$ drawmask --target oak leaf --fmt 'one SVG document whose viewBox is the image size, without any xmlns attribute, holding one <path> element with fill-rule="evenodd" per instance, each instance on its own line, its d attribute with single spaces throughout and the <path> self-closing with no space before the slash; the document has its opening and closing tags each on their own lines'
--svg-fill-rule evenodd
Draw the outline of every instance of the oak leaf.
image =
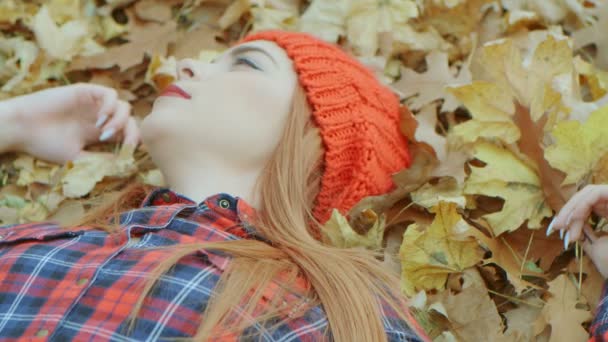
<svg viewBox="0 0 608 342">
<path fill-rule="evenodd" d="M 427 66 L 427 71 L 423 73 L 418 73 L 410 69 L 401 67 L 401 79 L 393 84 L 392 87 L 402 98 L 407 98 L 416 95 L 409 103 L 410 108 L 414 110 L 418 110 L 432 102 L 440 99 L 444 100 L 441 111 L 453 111 L 460 105 L 460 101 L 455 97 L 449 93 L 446 87 L 454 85 L 465 84 L 471 82 L 471 75 L 467 64 L 463 65 L 457 73 L 453 72 L 449 67 L 447 54 L 434 50 L 428 54 L 425 58 Z"/>
</svg>

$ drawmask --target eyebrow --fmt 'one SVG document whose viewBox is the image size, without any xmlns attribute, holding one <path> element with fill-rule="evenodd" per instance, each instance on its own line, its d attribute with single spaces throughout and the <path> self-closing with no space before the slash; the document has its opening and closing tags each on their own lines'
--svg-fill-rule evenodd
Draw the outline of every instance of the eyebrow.
<svg viewBox="0 0 608 342">
<path fill-rule="evenodd" d="M 266 51 L 265 50 L 258 47 L 243 45 L 245 46 L 240 46 L 235 48 L 230 52 L 230 56 L 233 57 L 239 54 L 241 54 L 252 51 L 259 52 L 260 52 L 266 55 L 275 65 L 277 67 L 279 66 L 276 60 Z"/>
</svg>

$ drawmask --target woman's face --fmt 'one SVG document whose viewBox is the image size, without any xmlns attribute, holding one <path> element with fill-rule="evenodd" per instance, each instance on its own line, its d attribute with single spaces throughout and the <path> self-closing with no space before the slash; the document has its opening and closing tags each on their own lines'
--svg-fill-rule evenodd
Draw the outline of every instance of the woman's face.
<svg viewBox="0 0 608 342">
<path fill-rule="evenodd" d="M 152 156 L 170 154 L 179 158 L 194 158 L 201 156 L 231 163 L 238 167 L 250 167 L 264 164 L 270 157 L 279 142 L 291 105 L 293 95 L 297 82 L 297 76 L 285 51 L 271 41 L 253 41 L 229 49 L 209 64 L 187 58 L 178 62 L 178 78 L 174 84 L 186 93 L 189 98 L 174 96 L 159 96 L 154 102 L 152 111 L 142 122 L 142 139 Z"/>
</svg>

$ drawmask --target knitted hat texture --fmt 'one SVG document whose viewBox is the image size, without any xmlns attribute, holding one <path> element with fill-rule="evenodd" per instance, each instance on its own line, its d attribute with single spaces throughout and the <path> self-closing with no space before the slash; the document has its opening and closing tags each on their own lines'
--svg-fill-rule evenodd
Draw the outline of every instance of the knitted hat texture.
<svg viewBox="0 0 608 342">
<path fill-rule="evenodd" d="M 242 42 L 258 40 L 272 41 L 285 50 L 292 62 L 311 107 L 313 119 L 320 132 L 325 150 L 324 157 L 324 171 L 321 181 L 321 187 L 313 209 L 313 216 L 323 224 L 330 218 L 333 207 L 337 209 L 344 215 L 364 197 L 386 193 L 395 187 L 391 175 L 409 166 L 410 158 L 406 139 L 400 131 L 399 101 L 389 88 L 381 84 L 370 70 L 336 46 L 304 33 L 280 31 L 263 31 L 247 36 Z"/>
</svg>

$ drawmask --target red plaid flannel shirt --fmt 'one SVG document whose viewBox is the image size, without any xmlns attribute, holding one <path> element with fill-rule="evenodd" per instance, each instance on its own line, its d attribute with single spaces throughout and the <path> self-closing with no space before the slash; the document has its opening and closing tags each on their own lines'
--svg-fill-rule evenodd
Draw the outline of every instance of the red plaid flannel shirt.
<svg viewBox="0 0 608 342">
<path fill-rule="evenodd" d="M 596 314 L 590 328 L 591 337 L 588 342 L 599 342 L 608 341 L 608 282 L 605 282 L 603 290 L 601 295 L 601 299 L 596 310 Z"/>
<path fill-rule="evenodd" d="M 162 276 L 144 302 L 131 333 L 126 331 L 126 320 L 139 296 L 150 272 L 163 260 L 171 255 L 171 249 L 162 247 L 205 241 L 221 241 L 243 239 L 261 239 L 249 223 L 249 218 L 256 213 L 244 200 L 222 193 L 209 197 L 198 205 L 191 200 L 167 189 L 157 189 L 148 196 L 139 208 L 123 213 L 120 218 L 120 229 L 113 234 L 90 227 L 62 228 L 53 223 L 36 223 L 0 227 L 0 340 L 109 341 L 150 341 L 178 337 L 192 337 L 203 319 L 202 315 L 220 276 L 230 260 L 229 256 L 201 250 L 183 258 L 175 266 Z M 282 323 L 275 330 L 267 331 L 259 324 L 250 326 L 241 336 L 231 336 L 221 339 L 226 341 L 247 339 L 246 335 L 260 333 L 264 341 L 317 341 L 330 340 L 331 336 L 322 306 L 315 306 L 299 318 Z M 415 333 L 385 308 L 383 321 L 390 341 L 419 341 L 426 338 L 418 326 Z M 272 293 L 267 293 L 262 301 L 267 302 Z M 302 278 L 297 284 L 309 286 Z"/>
</svg>

